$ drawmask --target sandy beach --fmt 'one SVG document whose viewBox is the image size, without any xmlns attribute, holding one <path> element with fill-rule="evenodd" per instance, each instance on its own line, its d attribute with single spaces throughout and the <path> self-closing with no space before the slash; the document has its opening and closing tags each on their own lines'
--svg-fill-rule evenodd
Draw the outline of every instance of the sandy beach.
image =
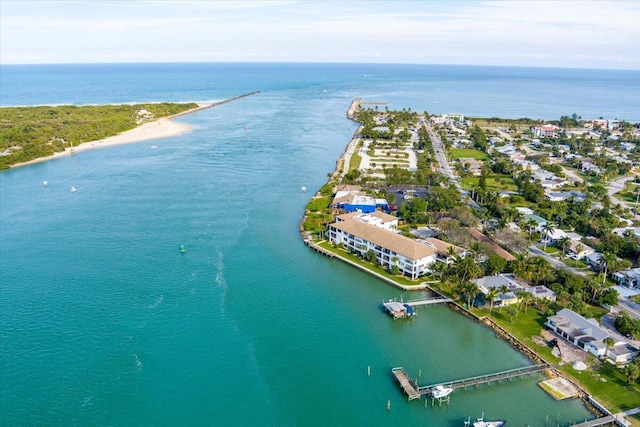
<svg viewBox="0 0 640 427">
<path fill-rule="evenodd" d="M 92 149 L 124 144 L 134 143 L 176 136 L 187 132 L 191 130 L 191 126 L 187 124 L 173 121 L 172 118 L 208 108 L 220 103 L 216 103 L 198 104 L 198 107 L 183 112 L 174 116 L 162 118 L 151 122 L 144 123 L 135 128 L 104 139 L 86 142 L 74 147 L 68 148 L 61 152 L 57 152 L 50 156 L 40 158 L 25 162 L 12 165 L 11 168 L 42 162 L 61 157 L 68 156 L 81 152 Z"/>
</svg>

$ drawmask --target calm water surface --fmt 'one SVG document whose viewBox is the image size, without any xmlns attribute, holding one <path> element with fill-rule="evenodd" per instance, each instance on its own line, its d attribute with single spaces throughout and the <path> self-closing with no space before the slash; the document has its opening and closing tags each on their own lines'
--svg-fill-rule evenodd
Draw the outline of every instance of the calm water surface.
<svg viewBox="0 0 640 427">
<path fill-rule="evenodd" d="M 441 306 L 422 309 L 413 321 L 392 321 L 379 309 L 381 300 L 400 296 L 399 292 L 360 272 L 305 248 L 296 227 L 312 191 L 322 185 L 357 126 L 344 118 L 353 96 L 390 101 L 391 107 L 435 111 L 442 101 L 443 111 L 487 115 L 544 116 L 544 101 L 522 104 L 518 99 L 537 84 L 552 91 L 565 90 L 564 105 L 548 109 L 550 118 L 575 111 L 585 115 L 597 109 L 593 99 L 582 106 L 581 90 L 572 87 L 566 70 L 551 70 L 545 79 L 527 69 L 492 69 L 485 67 L 406 67 L 339 65 L 178 65 L 1 67 L 2 104 L 7 105 L 221 99 L 258 89 L 264 93 L 180 118 L 194 127 L 190 133 L 178 137 L 101 149 L 0 173 L 0 425 L 394 425 L 459 426 L 469 416 L 507 417 L 510 425 L 544 425 L 546 418 L 568 424 L 590 416 L 578 400 L 555 402 L 537 386 L 538 377 L 454 393 L 449 406 L 424 408 L 422 401 L 408 403 L 390 376 L 391 367 L 403 366 L 425 384 L 524 366 L 531 363 L 487 329 Z M 628 80 L 605 83 L 606 72 L 583 72 L 579 85 L 590 83 L 603 94 L 608 84 L 619 98 L 626 96 Z M 615 103 L 604 100 L 601 112 L 631 119 L 636 112 L 629 103 L 616 113 Z M 468 104 L 458 97 L 463 92 L 473 99 L 482 91 L 482 101 Z"/>
</svg>

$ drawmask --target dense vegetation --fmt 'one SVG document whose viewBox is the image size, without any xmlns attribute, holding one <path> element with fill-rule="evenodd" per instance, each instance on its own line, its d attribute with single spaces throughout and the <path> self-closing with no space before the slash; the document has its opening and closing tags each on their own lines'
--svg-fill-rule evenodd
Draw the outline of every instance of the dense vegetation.
<svg viewBox="0 0 640 427">
<path fill-rule="evenodd" d="M 6 169 L 11 165 L 47 156 L 82 143 L 106 138 L 134 128 L 143 120 L 152 120 L 176 114 L 197 107 L 194 103 L 181 104 L 158 103 L 154 104 L 83 106 L 61 106 L 9 107 L 0 109 L 0 169 Z M 137 114 L 143 109 L 151 114 L 142 115 Z"/>
</svg>

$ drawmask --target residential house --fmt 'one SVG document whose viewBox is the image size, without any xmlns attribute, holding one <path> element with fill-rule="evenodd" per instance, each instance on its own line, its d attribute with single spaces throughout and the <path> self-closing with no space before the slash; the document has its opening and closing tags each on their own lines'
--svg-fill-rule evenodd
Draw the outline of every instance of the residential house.
<svg viewBox="0 0 640 427">
<path fill-rule="evenodd" d="M 594 253 L 595 251 L 594 249 L 580 241 L 570 240 L 567 250 L 568 257 L 573 259 L 578 260 L 582 259 Z"/>
<path fill-rule="evenodd" d="M 464 169 L 470 172 L 474 175 L 477 176 L 481 175 L 482 169 L 484 162 L 480 160 L 477 160 L 473 158 L 459 158 L 458 161 L 463 168 Z"/>
<path fill-rule="evenodd" d="M 600 269 L 601 264 L 603 256 L 603 254 L 598 252 L 594 252 L 590 254 L 583 257 L 583 260 L 593 269 L 597 271 Z"/>
<path fill-rule="evenodd" d="M 611 336 L 608 331 L 600 326 L 597 320 L 593 319 L 586 319 L 573 311 L 565 308 L 559 311 L 556 315 L 548 317 L 545 326 L 552 330 L 561 337 L 572 344 L 598 357 L 605 356 L 607 351 L 607 347 L 604 343 L 603 340 Z M 612 337 L 618 343 L 619 341 Z"/>
<path fill-rule="evenodd" d="M 624 227 L 620 228 L 614 228 L 611 232 L 619 236 L 623 236 L 627 233 L 629 233 L 633 236 L 640 238 L 640 227 Z"/>
<path fill-rule="evenodd" d="M 635 287 L 640 288 L 640 268 L 635 268 L 616 272 L 612 275 L 612 279 L 620 285 L 624 285 L 628 287 Z"/>
<path fill-rule="evenodd" d="M 596 165 L 588 161 L 583 161 L 581 166 L 581 170 L 583 173 L 587 173 L 591 172 L 597 174 L 601 172 L 600 168 Z"/>
<path fill-rule="evenodd" d="M 518 282 L 518 280 L 513 274 L 500 274 L 493 276 L 487 276 L 477 279 L 471 280 L 471 282 L 476 284 L 480 291 L 481 295 L 486 296 L 491 289 L 500 289 L 506 286 L 507 292 L 503 293 L 499 293 L 493 304 L 497 307 L 502 306 L 515 304 L 520 301 L 519 292 L 526 292 L 531 294 L 536 298 L 543 298 L 552 301 L 556 301 L 556 293 L 545 286 L 531 286 Z"/>
</svg>

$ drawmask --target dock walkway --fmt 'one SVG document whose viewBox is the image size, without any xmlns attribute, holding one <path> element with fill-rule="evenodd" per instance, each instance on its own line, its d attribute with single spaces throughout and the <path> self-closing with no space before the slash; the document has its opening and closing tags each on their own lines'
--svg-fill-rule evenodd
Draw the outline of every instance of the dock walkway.
<svg viewBox="0 0 640 427">
<path fill-rule="evenodd" d="M 441 386 L 454 389 L 464 388 L 465 389 L 470 386 L 478 386 L 482 384 L 488 384 L 492 382 L 500 382 L 506 379 L 510 380 L 515 377 L 521 377 L 527 375 L 531 375 L 548 369 L 552 369 L 554 365 L 546 364 L 540 364 L 503 371 L 495 373 L 440 383 L 424 386 L 418 386 L 417 382 L 411 379 L 402 367 L 393 368 L 392 372 L 403 389 L 409 400 L 418 399 L 423 395 L 431 395 L 436 386 Z"/>
<path fill-rule="evenodd" d="M 418 306 L 438 304 L 444 303 L 453 302 L 451 299 L 444 297 L 433 297 L 424 299 L 419 300 L 407 301 L 405 303 L 413 307 Z"/>
<path fill-rule="evenodd" d="M 416 388 L 416 384 L 412 381 L 408 375 L 402 367 L 392 368 L 392 372 L 398 382 L 403 389 L 408 398 L 409 401 L 416 399 L 420 399 L 421 395 Z"/>
<path fill-rule="evenodd" d="M 506 379 L 510 380 L 515 377 L 521 377 L 525 375 L 529 375 L 543 371 L 552 368 L 552 365 L 548 364 L 541 364 L 539 365 L 535 365 L 503 371 L 496 373 L 489 374 L 452 381 L 435 384 L 427 386 L 418 387 L 418 391 L 422 394 L 431 394 L 431 390 L 438 385 L 445 387 L 454 389 L 463 388 L 465 389 L 470 386 L 478 386 L 482 384 L 487 384 L 493 382 L 500 382 Z"/>
</svg>

